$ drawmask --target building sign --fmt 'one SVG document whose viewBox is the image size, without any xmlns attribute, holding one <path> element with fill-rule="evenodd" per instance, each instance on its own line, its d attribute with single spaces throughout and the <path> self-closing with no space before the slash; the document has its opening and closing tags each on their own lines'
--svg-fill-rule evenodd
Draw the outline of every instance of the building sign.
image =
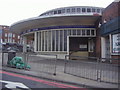
<svg viewBox="0 0 120 90">
<path fill-rule="evenodd" d="M 79 47 L 80 51 L 87 51 L 87 44 L 80 44 Z"/>
<path fill-rule="evenodd" d="M 120 33 L 118 34 L 116 34 L 112 35 L 112 53 L 115 54 L 120 54 Z"/>
<path fill-rule="evenodd" d="M 80 45 L 79 48 L 87 48 L 87 45 Z"/>
</svg>

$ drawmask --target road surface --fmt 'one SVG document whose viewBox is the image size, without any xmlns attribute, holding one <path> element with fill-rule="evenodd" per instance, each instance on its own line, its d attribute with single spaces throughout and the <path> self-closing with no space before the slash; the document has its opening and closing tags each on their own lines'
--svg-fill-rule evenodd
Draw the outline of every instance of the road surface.
<svg viewBox="0 0 120 90">
<path fill-rule="evenodd" d="M 89 90 L 81 87 L 80 87 L 72 85 L 71 85 L 60 83 L 53 81 L 44 80 L 39 78 L 29 76 L 18 74 L 13 73 L 5 71 L 1 71 L 0 69 L 0 74 L 2 74 L 2 80 L 0 80 L 0 87 L 9 89 L 14 88 L 16 88 L 22 90 L 24 89 L 29 90 L 35 88 L 73 88 L 71 89 L 75 88 L 76 90 L 76 88 L 80 90 Z"/>
</svg>

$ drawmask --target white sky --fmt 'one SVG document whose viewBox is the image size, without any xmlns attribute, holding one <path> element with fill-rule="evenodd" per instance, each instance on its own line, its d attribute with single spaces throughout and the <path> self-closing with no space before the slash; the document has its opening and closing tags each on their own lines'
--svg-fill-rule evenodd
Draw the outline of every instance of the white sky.
<svg viewBox="0 0 120 90">
<path fill-rule="evenodd" d="M 53 9 L 62 7 L 75 6 L 92 6 L 101 7 L 105 8 L 106 7 L 115 0 L 0 0 L 0 25 L 8 25 L 8 26 L 20 20 L 21 20 L 25 19 L 39 16 L 40 14 L 45 12 L 46 11 Z"/>
</svg>

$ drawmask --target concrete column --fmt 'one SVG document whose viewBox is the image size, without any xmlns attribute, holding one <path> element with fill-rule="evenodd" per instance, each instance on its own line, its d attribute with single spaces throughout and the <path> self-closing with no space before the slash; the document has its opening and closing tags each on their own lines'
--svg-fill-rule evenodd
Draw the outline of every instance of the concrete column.
<svg viewBox="0 0 120 90">
<path fill-rule="evenodd" d="M 38 44 L 38 52 L 40 49 L 40 32 L 38 32 L 38 37 L 37 35 L 38 38 L 38 42 L 37 40 Z"/>
<path fill-rule="evenodd" d="M 37 48 L 37 32 L 35 32 L 34 35 L 34 52 L 36 52 Z"/>
<path fill-rule="evenodd" d="M 25 36 L 23 36 L 23 52 L 27 52 L 27 37 Z"/>
<path fill-rule="evenodd" d="M 69 55 L 69 36 L 67 36 L 67 55 Z"/>
<path fill-rule="evenodd" d="M 111 59 L 112 49 L 112 39 L 111 34 L 109 34 L 110 46 L 110 57 Z"/>
<path fill-rule="evenodd" d="M 101 37 L 101 57 L 104 58 L 105 58 L 106 53 L 105 49 L 106 50 L 105 46 L 106 48 L 105 38 L 103 37 Z"/>
</svg>

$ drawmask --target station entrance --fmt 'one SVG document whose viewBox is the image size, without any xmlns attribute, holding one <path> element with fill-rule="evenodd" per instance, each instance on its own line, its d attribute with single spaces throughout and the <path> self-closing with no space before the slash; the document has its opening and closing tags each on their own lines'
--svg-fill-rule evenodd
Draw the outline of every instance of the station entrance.
<svg viewBox="0 0 120 90">
<path fill-rule="evenodd" d="M 83 37 L 69 37 L 69 55 L 72 56 L 79 56 L 88 57 L 91 56 L 89 57 L 95 56 L 95 38 Z"/>
</svg>

